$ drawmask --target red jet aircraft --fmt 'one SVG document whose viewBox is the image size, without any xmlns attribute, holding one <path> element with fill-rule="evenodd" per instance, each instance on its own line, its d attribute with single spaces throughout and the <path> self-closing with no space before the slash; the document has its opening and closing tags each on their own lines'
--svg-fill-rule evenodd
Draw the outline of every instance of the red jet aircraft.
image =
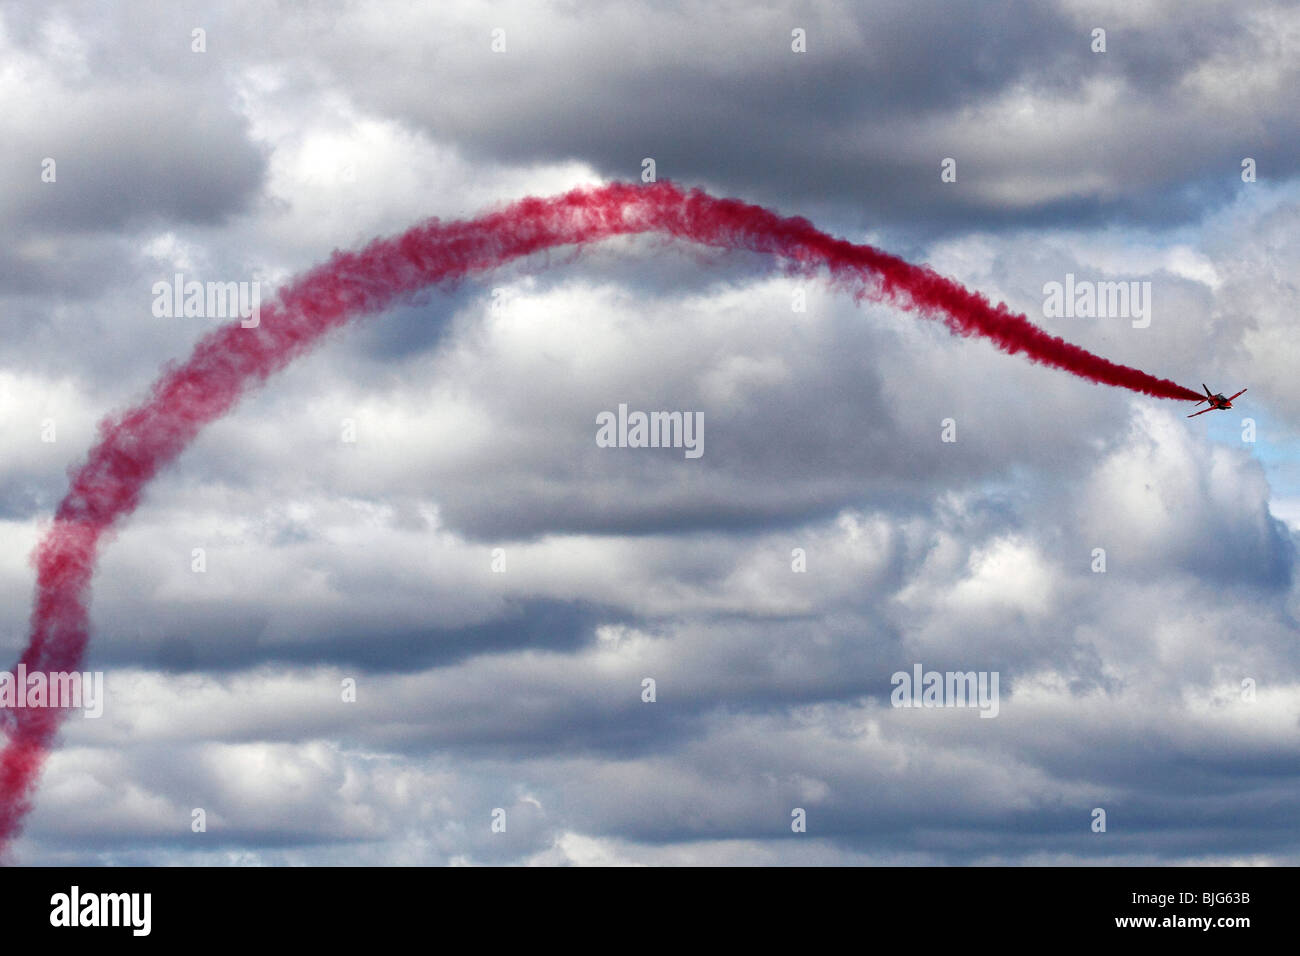
<svg viewBox="0 0 1300 956">
<path fill-rule="evenodd" d="M 1207 398 L 1200 400 L 1197 404 L 1201 402 L 1209 402 L 1210 407 L 1199 411 L 1188 416 L 1190 418 L 1214 410 L 1222 410 L 1232 408 L 1232 400 L 1244 393 L 1247 389 L 1244 388 L 1240 391 L 1231 396 L 1225 398 L 1222 394 L 1211 394 L 1207 386 L 1203 383 L 1203 389 L 1205 390 Z"/>
</svg>

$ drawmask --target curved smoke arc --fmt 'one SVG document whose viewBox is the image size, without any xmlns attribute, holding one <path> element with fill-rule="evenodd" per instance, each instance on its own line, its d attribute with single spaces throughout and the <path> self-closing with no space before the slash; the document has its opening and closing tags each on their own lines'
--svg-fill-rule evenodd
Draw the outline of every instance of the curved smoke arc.
<svg viewBox="0 0 1300 956">
<path fill-rule="evenodd" d="M 755 251 L 778 257 L 793 274 L 827 273 L 859 299 L 870 298 L 943 321 L 955 335 L 988 337 L 998 348 L 1094 381 L 1162 398 L 1196 400 L 1202 396 L 1173 382 L 1110 361 L 1045 332 L 1022 315 L 932 271 L 872 247 L 832 237 L 801 218 L 786 218 L 761 207 L 664 182 L 646 185 L 616 184 L 578 189 L 550 198 L 525 198 L 475 219 L 446 222 L 430 219 L 397 236 L 375 240 L 360 250 L 334 253 L 328 261 L 291 280 L 261 312 L 261 322 L 254 329 L 231 323 L 203 337 L 184 364 L 168 363 L 142 403 L 104 420 L 85 462 L 70 473 L 70 487 L 33 556 L 37 579 L 28 646 L 20 658 L 28 673 L 78 671 L 89 637 L 88 599 L 97 553 L 106 533 L 137 507 L 146 484 L 188 446 L 203 426 L 223 416 L 247 392 L 354 317 L 383 311 L 423 288 L 481 273 L 536 252 L 631 234 L 656 233 L 714 247 Z M 0 847 L 15 837 L 31 804 L 33 789 L 64 714 L 63 709 L 31 707 L 0 712 L 6 739 L 0 755 Z"/>
</svg>

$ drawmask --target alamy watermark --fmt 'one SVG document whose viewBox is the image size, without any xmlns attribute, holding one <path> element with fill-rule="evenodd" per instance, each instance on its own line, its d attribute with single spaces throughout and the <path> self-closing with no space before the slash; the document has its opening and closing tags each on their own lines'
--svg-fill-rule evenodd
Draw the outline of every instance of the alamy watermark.
<svg viewBox="0 0 1300 956">
<path fill-rule="evenodd" d="M 921 663 L 916 663 L 911 673 L 904 671 L 895 672 L 890 679 L 894 689 L 891 695 L 891 706 L 904 708 L 979 707 L 981 719 L 996 717 L 999 712 L 999 672 L 950 672 L 924 671 Z"/>
<path fill-rule="evenodd" d="M 598 447 L 641 448 L 683 448 L 685 458 L 700 458 L 703 453 L 703 412 L 657 411 L 648 413 L 641 411 L 628 411 L 627 403 L 620 403 L 617 414 L 611 411 L 602 411 L 596 417 L 597 430 L 596 443 Z"/>
<path fill-rule="evenodd" d="M 135 937 L 149 936 L 151 931 L 152 894 L 148 892 L 100 892 L 82 892 L 79 886 L 74 884 L 67 893 L 56 893 L 50 897 L 51 910 L 49 920 L 52 927 L 129 927 Z"/>
<path fill-rule="evenodd" d="M 200 282 L 196 280 L 185 281 L 183 273 L 176 273 L 173 280 L 161 280 L 154 283 L 151 290 L 154 297 L 152 308 L 153 316 L 160 318 L 214 318 L 219 319 L 240 318 L 242 328 L 256 328 L 260 323 L 261 294 L 259 281 Z"/>
<path fill-rule="evenodd" d="M 0 709 L 45 708 L 81 709 L 85 718 L 98 718 L 102 716 L 104 699 L 104 672 L 58 672 L 28 671 L 25 664 L 19 662 L 15 672 L 0 671 Z"/>
<path fill-rule="evenodd" d="M 1150 281 L 1104 281 L 1076 280 L 1074 273 L 1066 273 L 1065 282 L 1048 281 L 1043 287 L 1044 302 L 1043 313 L 1046 318 L 1131 318 L 1133 328 L 1147 328 L 1151 321 L 1152 294 Z"/>
</svg>

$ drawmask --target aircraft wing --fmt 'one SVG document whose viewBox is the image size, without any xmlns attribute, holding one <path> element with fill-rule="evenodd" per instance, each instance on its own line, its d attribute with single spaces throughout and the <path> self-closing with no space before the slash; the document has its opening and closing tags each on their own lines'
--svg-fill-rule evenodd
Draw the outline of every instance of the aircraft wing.
<svg viewBox="0 0 1300 956">
<path fill-rule="evenodd" d="M 1193 414 L 1187 416 L 1188 418 L 1195 417 L 1210 411 L 1217 410 L 1213 407 L 1204 409 Z"/>
<path fill-rule="evenodd" d="M 1235 399 L 1249 389 L 1243 388 L 1242 390 L 1229 397 L 1227 401 L 1231 401 Z"/>
</svg>

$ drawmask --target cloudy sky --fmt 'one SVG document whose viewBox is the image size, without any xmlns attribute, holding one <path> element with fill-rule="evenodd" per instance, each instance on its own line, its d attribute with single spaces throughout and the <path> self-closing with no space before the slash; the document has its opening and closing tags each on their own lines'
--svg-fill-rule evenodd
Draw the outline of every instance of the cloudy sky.
<svg viewBox="0 0 1300 956">
<path fill-rule="evenodd" d="M 1294 574 L 1300 526 L 1300 358 L 1295 336 L 1300 260 L 1300 10 L 1281 2 L 1102 2 L 520 3 L 189 4 L 0 3 L 0 547 L 0 649 L 12 661 L 24 643 L 35 575 L 27 559 L 105 415 L 128 405 L 221 319 L 155 317 L 152 286 L 170 277 L 277 284 L 330 254 L 429 217 L 466 217 L 516 197 L 639 177 L 648 157 L 660 178 L 744 198 L 931 265 L 1088 349 L 1193 387 L 1249 391 L 1232 410 L 1187 420 L 1185 405 L 1096 386 L 879 304 L 862 304 L 759 258 L 644 238 L 534 258 L 349 326 L 218 421 L 157 481 L 105 551 L 95 580 L 88 668 L 107 675 L 103 718 L 68 720 L 14 857 L 26 863 L 506 864 L 870 864 L 1300 862 L 1300 598 Z M 704 450 L 598 447 L 596 416 L 619 405 L 702 414 Z M 1151 283 L 1151 320 L 1045 316 L 1044 285 L 1066 279 Z M 892 674 L 923 669 L 998 674 L 999 709 L 892 707 Z"/>
</svg>

